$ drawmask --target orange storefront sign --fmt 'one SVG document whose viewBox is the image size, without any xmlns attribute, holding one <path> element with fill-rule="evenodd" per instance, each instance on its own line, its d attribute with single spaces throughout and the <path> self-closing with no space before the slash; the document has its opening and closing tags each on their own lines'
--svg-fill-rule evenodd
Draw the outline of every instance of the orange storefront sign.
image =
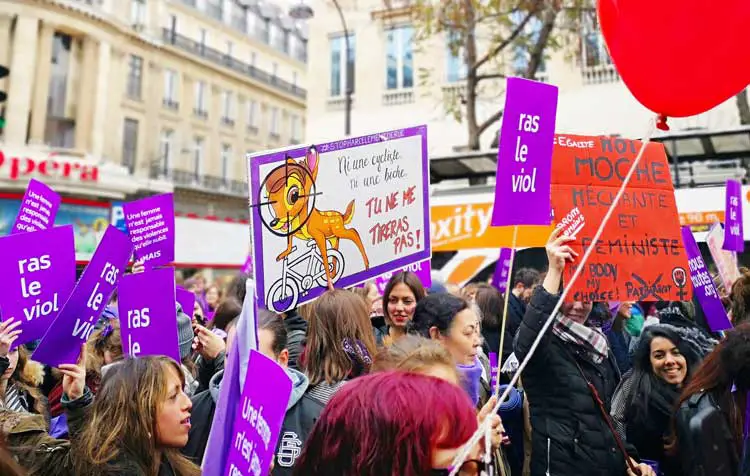
<svg viewBox="0 0 750 476">
<path fill-rule="evenodd" d="M 511 247 L 513 232 L 513 227 L 491 227 L 492 203 L 479 203 L 460 205 L 440 205 L 431 207 L 431 237 L 432 251 L 454 251 L 470 249 Z M 516 247 L 544 247 L 552 227 L 541 226 L 523 226 L 519 228 Z"/>
<path fill-rule="evenodd" d="M 718 222 L 724 223 L 725 211 L 715 211 L 679 213 L 680 225 L 683 226 L 690 225 L 692 232 L 708 232 L 711 226 Z"/>
</svg>

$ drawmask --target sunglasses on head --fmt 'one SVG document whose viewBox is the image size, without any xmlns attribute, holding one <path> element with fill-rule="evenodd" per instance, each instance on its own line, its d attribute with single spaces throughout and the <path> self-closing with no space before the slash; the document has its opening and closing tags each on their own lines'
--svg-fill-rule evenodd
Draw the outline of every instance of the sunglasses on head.
<svg viewBox="0 0 750 476">
<path fill-rule="evenodd" d="M 463 463 L 457 473 L 458 476 L 478 476 L 488 474 L 486 471 L 487 467 L 486 463 L 477 459 L 472 460 L 468 460 Z M 429 476 L 449 476 L 455 468 L 450 466 L 449 468 L 437 469 L 432 469 Z"/>
</svg>

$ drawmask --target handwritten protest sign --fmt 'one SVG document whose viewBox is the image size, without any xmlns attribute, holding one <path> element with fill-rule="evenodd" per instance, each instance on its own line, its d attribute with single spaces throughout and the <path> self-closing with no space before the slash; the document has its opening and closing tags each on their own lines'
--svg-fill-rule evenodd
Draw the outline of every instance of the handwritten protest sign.
<svg viewBox="0 0 750 476">
<path fill-rule="evenodd" d="M 384 274 L 375 279 L 375 284 L 377 289 L 380 294 L 383 294 L 388 283 L 392 276 L 401 272 L 412 272 L 418 277 L 425 289 L 429 288 L 432 284 L 431 273 L 431 269 L 430 260 L 412 264 Z"/>
<path fill-rule="evenodd" d="M 132 245 L 127 235 L 109 225 L 91 260 L 57 317 L 47 331 L 31 357 L 35 360 L 55 367 L 63 363 L 76 363 L 82 343 L 86 342 L 97 323 L 128 263 L 132 250 Z"/>
<path fill-rule="evenodd" d="M 515 77 L 507 79 L 506 99 L 499 139 L 495 193 L 495 205 L 493 209 L 492 226 L 521 225 L 550 225 L 550 174 L 558 94 L 558 87 L 548 84 Z"/>
<path fill-rule="evenodd" d="M 193 317 L 196 297 L 194 293 L 186 290 L 180 286 L 176 286 L 176 298 L 177 302 L 181 305 L 182 311 L 192 319 Z"/>
<path fill-rule="evenodd" d="M 135 357 L 149 355 L 166 355 L 180 362 L 179 339 L 178 340 L 174 268 L 162 268 L 141 273 L 124 276 L 118 288 L 118 308 L 121 325 L 121 335 L 123 350 L 128 356 Z"/>
<path fill-rule="evenodd" d="M 146 269 L 149 269 L 173 262 L 175 254 L 175 222 L 173 193 L 153 196 L 132 202 L 124 203 L 123 208 L 127 229 L 134 246 L 134 252 L 136 260 L 142 260 Z"/>
<path fill-rule="evenodd" d="M 691 280 L 695 294 L 705 314 L 707 323 L 712 331 L 716 332 L 733 328 L 709 273 L 693 235 L 690 226 L 682 226 L 682 238 L 688 257 L 688 262 Z"/>
<path fill-rule="evenodd" d="M 12 318 L 22 321 L 20 328 L 22 333 L 16 342 L 20 345 L 41 338 L 58 315 L 75 284 L 76 268 L 73 227 L 69 225 L 38 232 L 12 235 L 0 239 L 0 307 L 0 311 L 5 318 Z"/>
<path fill-rule="evenodd" d="M 225 472 L 225 476 L 258 476 L 267 474 L 273 458 L 292 388 L 292 382 L 285 370 L 275 362 L 259 352 L 251 350 L 244 386 L 236 413 L 233 428 L 232 446 L 228 455 Z"/>
<path fill-rule="evenodd" d="M 744 252 L 744 247 L 743 220 L 742 213 L 742 186 L 740 182 L 735 180 L 728 180 L 726 184 L 725 235 L 722 249 L 738 252 Z"/>
<path fill-rule="evenodd" d="M 61 203 L 61 197 L 45 184 L 39 180 L 31 179 L 28 185 L 20 207 L 19 212 L 10 233 L 32 232 L 49 229 L 53 227 L 56 215 Z"/>
<path fill-rule="evenodd" d="M 720 223 L 716 223 L 710 229 L 706 237 L 706 242 L 713 260 L 716 265 L 720 278 L 726 289 L 729 293 L 733 284 L 740 276 L 740 272 L 737 263 L 737 253 L 723 249 L 724 237 L 724 229 Z"/>
<path fill-rule="evenodd" d="M 598 243 L 592 244 L 593 237 L 641 147 L 641 142 L 609 137 L 566 136 L 557 135 L 553 162 L 552 204 L 557 226 L 564 226 L 567 234 L 574 233 L 577 239 L 569 245 L 582 256 L 585 249 L 594 246 L 594 250 L 569 295 L 573 301 L 621 301 L 690 300 L 691 288 L 687 280 L 687 256 L 683 246 L 670 172 L 663 145 L 658 143 L 650 143 Z M 565 280 L 569 279 L 575 270 L 575 264 L 566 268 Z"/>
<path fill-rule="evenodd" d="M 507 291 L 508 281 L 508 277 L 510 270 L 512 254 L 512 249 L 508 248 L 501 248 L 499 256 L 492 279 L 492 285 L 503 294 Z"/>
<path fill-rule="evenodd" d="M 254 270 L 258 286 L 259 306 L 281 312 L 314 299 L 326 290 L 329 282 L 340 288 L 351 287 L 398 268 L 430 258 L 429 181 L 425 126 L 410 128 L 311 146 L 293 148 L 249 156 L 249 173 Z"/>
</svg>

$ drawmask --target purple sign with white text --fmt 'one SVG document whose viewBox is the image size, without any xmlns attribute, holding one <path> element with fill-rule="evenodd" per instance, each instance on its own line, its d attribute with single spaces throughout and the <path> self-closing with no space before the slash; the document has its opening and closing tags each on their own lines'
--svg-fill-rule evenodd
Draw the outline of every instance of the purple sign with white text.
<svg viewBox="0 0 750 476">
<path fill-rule="evenodd" d="M 392 272 L 387 273 L 375 279 L 375 284 L 378 291 L 382 296 L 388 283 L 392 276 L 401 272 L 412 272 L 417 276 L 425 289 L 429 289 L 432 284 L 431 277 L 431 267 L 430 260 L 412 264 L 398 269 Z"/>
<path fill-rule="evenodd" d="M 33 341 L 42 337 L 58 315 L 75 285 L 76 273 L 76 264 L 73 227 L 70 225 L 37 232 L 17 234 L 0 238 L 0 308 L 5 319 L 13 318 L 22 322 L 21 327 L 22 333 L 16 341 L 18 345 Z"/>
<path fill-rule="evenodd" d="M 690 226 L 684 226 L 681 228 L 683 243 L 688 257 L 689 271 L 695 294 L 705 314 L 707 323 L 711 330 L 715 332 L 731 329 L 732 325 L 729 319 L 710 275 L 701 254 L 693 235 Z M 680 271 L 677 268 L 673 273 Z"/>
<path fill-rule="evenodd" d="M 165 355 L 180 363 L 180 358 L 176 308 L 175 277 L 173 268 L 163 268 L 125 276 L 118 287 L 118 312 L 120 320 L 123 352 L 132 357 L 151 355 Z"/>
<path fill-rule="evenodd" d="M 492 220 L 492 226 L 525 225 L 549 225 L 551 221 L 551 164 L 553 149 L 558 93 L 558 88 L 554 85 L 513 77 L 507 79 L 506 99 L 499 141 L 497 164 L 497 173 Z"/>
<path fill-rule="evenodd" d="M 722 248 L 726 250 L 738 252 L 744 252 L 744 238 L 742 208 L 742 186 L 740 182 L 735 180 L 727 180 L 726 187 L 725 231 L 724 241 Z"/>
<path fill-rule="evenodd" d="M 387 272 L 430 259 L 431 252 L 427 126 L 418 126 L 324 143 L 248 155 L 253 267 L 258 293 L 258 306 L 279 313 L 316 299 L 330 287 L 348 288 L 373 280 Z"/>
<path fill-rule="evenodd" d="M 178 285 L 176 288 L 176 298 L 177 302 L 181 305 L 182 311 L 192 319 L 194 312 L 195 308 L 194 308 L 196 297 L 194 293 L 186 290 Z"/>
<path fill-rule="evenodd" d="M 513 250 L 510 248 L 501 248 L 499 256 L 492 279 L 492 285 L 499 291 L 504 294 L 507 291 L 509 275 L 513 257 Z"/>
<path fill-rule="evenodd" d="M 127 235 L 109 224 L 90 261 L 56 319 L 49 328 L 31 358 L 54 367 L 64 363 L 76 363 L 81 345 L 86 342 L 97 323 L 129 261 L 132 251 L 132 245 Z"/>
<path fill-rule="evenodd" d="M 58 210 L 61 203 L 61 197 L 49 187 L 41 181 L 34 179 L 30 179 L 17 216 L 11 231 L 13 233 L 33 232 L 38 231 L 47 230 L 53 227 Z"/>
<path fill-rule="evenodd" d="M 123 209 L 127 229 L 134 247 L 135 260 L 142 260 L 146 270 L 173 262 L 175 255 L 175 230 L 174 199 L 173 194 L 169 193 L 154 196 L 123 204 Z"/>
<path fill-rule="evenodd" d="M 292 382 L 284 369 L 275 362 L 259 352 L 251 350 L 243 391 L 235 413 L 231 443 L 224 472 L 225 476 L 258 476 L 267 474 L 274 456 L 279 435 L 292 389 Z"/>
</svg>

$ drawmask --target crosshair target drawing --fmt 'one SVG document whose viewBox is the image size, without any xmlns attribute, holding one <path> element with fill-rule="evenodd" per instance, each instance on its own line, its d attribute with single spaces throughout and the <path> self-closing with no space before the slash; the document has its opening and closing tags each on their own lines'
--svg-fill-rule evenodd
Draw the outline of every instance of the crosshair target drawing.
<svg viewBox="0 0 750 476">
<path fill-rule="evenodd" d="M 306 225 L 315 206 L 316 196 L 320 194 L 316 189 L 316 184 L 311 172 L 304 163 L 299 163 L 287 155 L 285 162 L 273 169 L 266 175 L 257 192 L 256 201 L 251 207 L 257 207 L 263 226 L 274 235 L 281 237 L 293 236 Z M 317 153 L 313 146 L 308 153 Z"/>
</svg>

